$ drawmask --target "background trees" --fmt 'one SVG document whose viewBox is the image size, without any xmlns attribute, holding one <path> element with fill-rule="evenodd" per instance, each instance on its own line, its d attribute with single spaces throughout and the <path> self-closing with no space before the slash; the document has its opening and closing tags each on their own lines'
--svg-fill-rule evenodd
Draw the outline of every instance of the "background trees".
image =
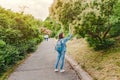
<svg viewBox="0 0 120 80">
<path fill-rule="evenodd" d="M 58 34 L 61 29 L 61 27 L 59 23 L 58 23 L 53 19 L 49 17 L 47 17 L 42 24 L 43 27 L 51 31 L 52 32 L 48 35 L 51 37 L 57 37 Z"/>
</svg>

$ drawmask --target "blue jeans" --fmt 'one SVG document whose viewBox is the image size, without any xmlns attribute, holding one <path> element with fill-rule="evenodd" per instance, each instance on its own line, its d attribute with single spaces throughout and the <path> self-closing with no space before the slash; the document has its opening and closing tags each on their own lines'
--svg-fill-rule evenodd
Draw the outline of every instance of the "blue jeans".
<svg viewBox="0 0 120 80">
<path fill-rule="evenodd" d="M 58 65 L 61 60 L 60 69 L 61 70 L 62 70 L 64 65 L 65 52 L 66 51 L 61 51 L 63 52 L 58 52 L 57 60 L 55 65 L 55 69 L 58 69 Z"/>
</svg>

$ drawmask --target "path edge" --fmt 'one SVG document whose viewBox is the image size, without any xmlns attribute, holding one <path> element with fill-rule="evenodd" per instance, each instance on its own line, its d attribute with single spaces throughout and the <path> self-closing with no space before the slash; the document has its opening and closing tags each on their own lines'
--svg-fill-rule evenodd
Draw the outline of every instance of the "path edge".
<svg viewBox="0 0 120 80">
<path fill-rule="evenodd" d="M 65 57 L 66 59 L 70 64 L 72 67 L 76 72 L 81 80 L 93 80 L 93 79 L 86 71 L 82 69 L 80 65 L 79 66 L 75 60 L 73 60 L 73 58 L 69 55 L 67 53 Z"/>
</svg>

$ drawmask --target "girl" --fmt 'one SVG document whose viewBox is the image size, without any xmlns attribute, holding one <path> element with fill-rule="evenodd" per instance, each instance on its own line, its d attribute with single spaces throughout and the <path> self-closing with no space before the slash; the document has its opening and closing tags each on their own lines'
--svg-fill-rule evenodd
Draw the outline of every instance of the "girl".
<svg viewBox="0 0 120 80">
<path fill-rule="evenodd" d="M 58 72 L 58 65 L 61 60 L 60 68 L 60 72 L 64 72 L 66 70 L 63 69 L 65 56 L 66 48 L 66 42 L 72 38 L 72 35 L 68 36 L 70 37 L 64 38 L 64 36 L 63 32 L 59 34 L 58 38 L 58 42 L 56 43 L 60 43 L 62 48 L 58 51 L 57 49 L 58 54 L 57 59 L 55 66 L 55 70 L 53 71 Z"/>
</svg>

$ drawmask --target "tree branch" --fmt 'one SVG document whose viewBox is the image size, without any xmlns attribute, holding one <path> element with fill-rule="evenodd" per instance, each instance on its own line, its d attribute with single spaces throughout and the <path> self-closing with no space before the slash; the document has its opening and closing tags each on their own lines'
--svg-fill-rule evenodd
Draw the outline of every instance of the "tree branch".
<svg viewBox="0 0 120 80">
<path fill-rule="evenodd" d="M 94 38 L 98 38 L 101 43 L 102 41 L 102 39 L 98 36 L 100 35 L 95 34 L 89 30 L 88 29 L 88 34 Z"/>
<path fill-rule="evenodd" d="M 108 22 L 108 27 L 102 38 L 104 38 L 102 39 L 106 38 L 107 35 L 111 28 L 110 24 Z"/>
</svg>

